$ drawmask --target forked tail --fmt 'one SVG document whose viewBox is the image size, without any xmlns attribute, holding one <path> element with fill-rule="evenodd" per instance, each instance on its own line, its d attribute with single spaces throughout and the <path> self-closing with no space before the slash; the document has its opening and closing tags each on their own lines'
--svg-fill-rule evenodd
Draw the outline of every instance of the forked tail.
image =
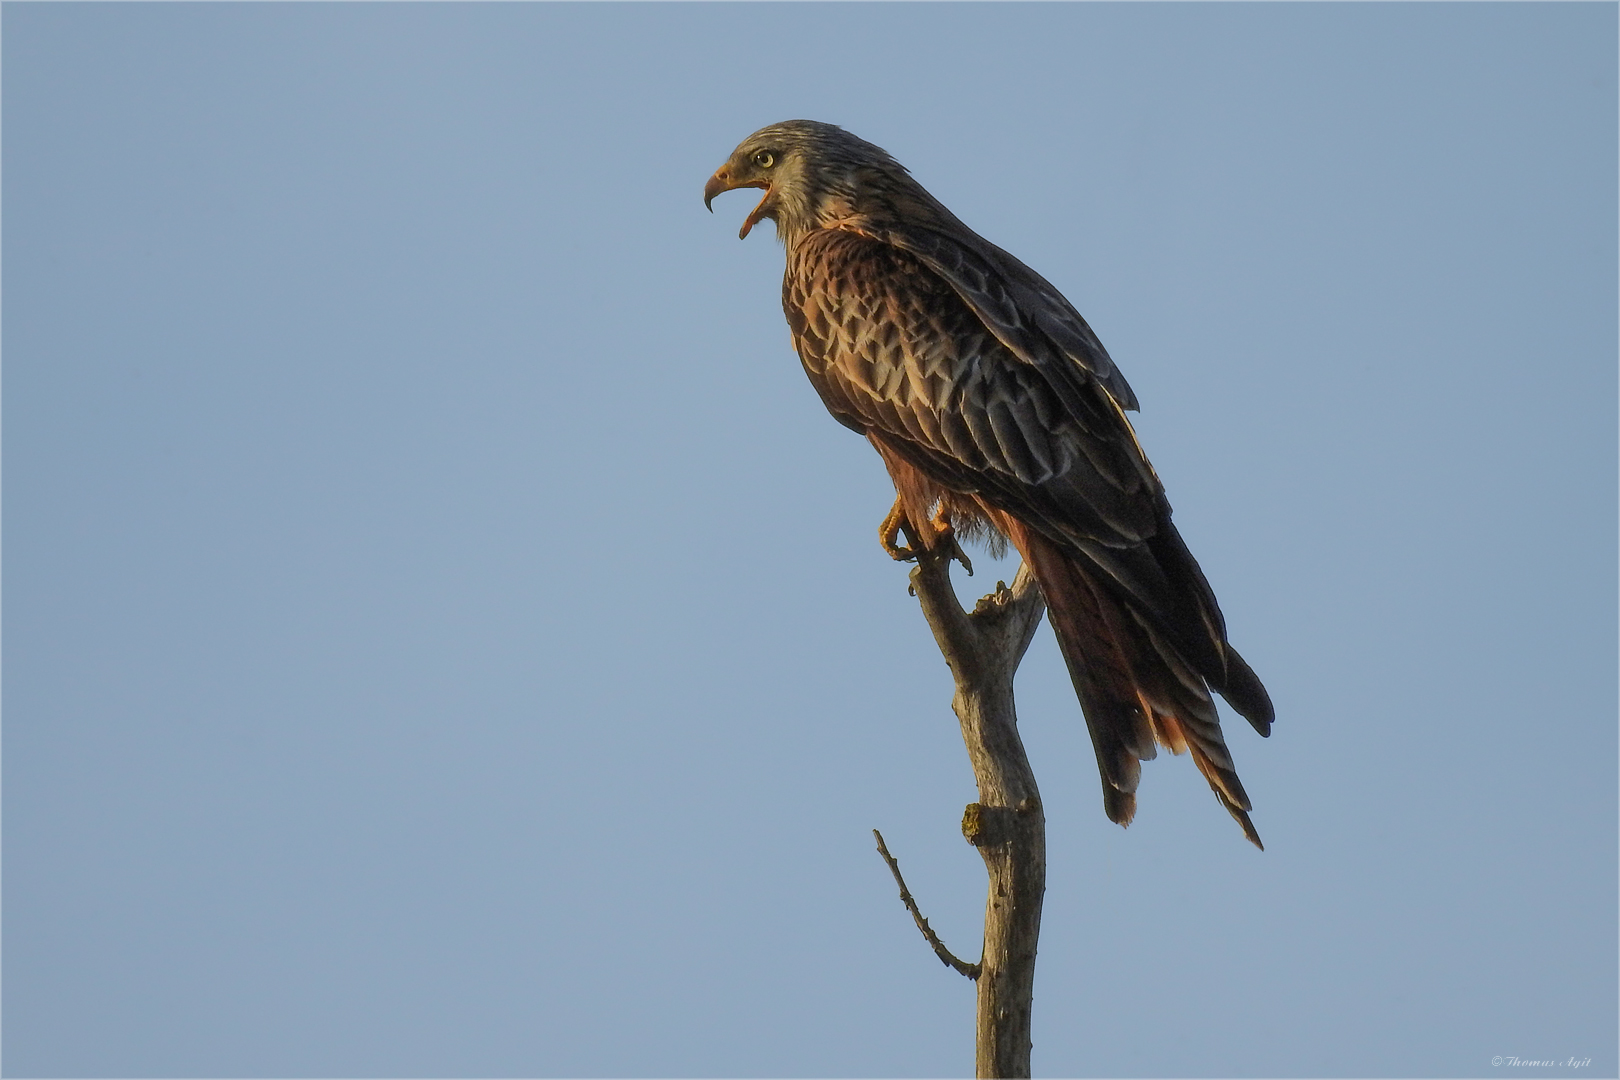
<svg viewBox="0 0 1620 1080">
<path fill-rule="evenodd" d="M 1096 570 L 1020 522 L 1000 514 L 1000 523 L 1031 568 L 1044 594 L 1050 620 L 1071 675 L 1093 742 L 1102 779 L 1105 812 L 1112 822 L 1127 826 L 1134 816 L 1141 761 L 1154 759 L 1159 744 L 1178 754 L 1188 751 L 1220 801 L 1255 845 L 1264 849 L 1249 817 L 1250 801 L 1233 767 L 1206 681 L 1158 632 L 1103 585 Z M 1258 680 L 1238 655 L 1222 642 L 1227 654 L 1227 684 L 1250 705 L 1263 707 L 1268 729 L 1270 705 Z"/>
</svg>

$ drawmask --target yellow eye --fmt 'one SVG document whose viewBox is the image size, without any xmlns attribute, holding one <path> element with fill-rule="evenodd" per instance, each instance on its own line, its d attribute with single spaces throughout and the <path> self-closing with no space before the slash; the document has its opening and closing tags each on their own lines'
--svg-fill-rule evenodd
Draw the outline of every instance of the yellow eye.
<svg viewBox="0 0 1620 1080">
<path fill-rule="evenodd" d="M 774 164 L 774 156 L 771 152 L 762 150 L 754 154 L 752 159 L 755 165 L 764 169 L 770 169 Z"/>
</svg>

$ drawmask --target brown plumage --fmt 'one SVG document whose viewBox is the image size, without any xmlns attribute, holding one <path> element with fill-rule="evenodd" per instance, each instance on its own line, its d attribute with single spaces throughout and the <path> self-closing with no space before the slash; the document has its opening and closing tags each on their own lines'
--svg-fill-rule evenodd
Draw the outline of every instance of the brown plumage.
<svg viewBox="0 0 1620 1080">
<path fill-rule="evenodd" d="M 705 202 L 734 187 L 762 187 L 766 194 L 742 226 L 742 237 L 761 219 L 773 219 L 786 249 L 783 307 L 804 369 L 834 418 L 869 439 L 894 479 L 898 501 L 884 527 L 884 546 L 898 558 L 897 524 L 929 546 L 954 542 L 953 533 L 1014 545 L 1036 576 L 1093 738 L 1108 818 L 1124 826 L 1133 818 L 1141 761 L 1156 757 L 1156 744 L 1191 757 L 1251 841 L 1261 844 L 1247 815 L 1250 805 L 1225 744 L 1210 691 L 1218 692 L 1263 735 L 1268 735 L 1274 711 L 1262 683 L 1227 641 L 1223 617 L 1208 583 L 1174 526 L 1162 487 L 1124 412 L 1136 408 L 1135 396 L 1086 322 L 1046 280 L 966 227 L 883 150 L 829 124 L 791 121 L 765 128 L 746 139 L 705 186 Z"/>
</svg>

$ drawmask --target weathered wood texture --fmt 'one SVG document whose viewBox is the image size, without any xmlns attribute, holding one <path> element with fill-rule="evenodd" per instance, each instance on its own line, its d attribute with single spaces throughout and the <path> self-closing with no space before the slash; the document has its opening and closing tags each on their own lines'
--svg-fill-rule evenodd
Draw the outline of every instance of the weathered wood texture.
<svg viewBox="0 0 1620 1080">
<path fill-rule="evenodd" d="M 956 683 L 953 704 L 978 785 L 979 801 L 967 807 L 962 824 L 963 834 L 979 851 L 989 874 L 982 960 L 977 966 L 976 1075 L 981 1078 L 1030 1077 L 1032 992 L 1045 877 L 1044 815 L 1035 779 L 1018 733 L 1013 693 L 1013 677 L 1045 610 L 1040 591 L 1027 567 L 1021 567 L 1010 590 L 1004 586 L 979 601 L 971 613 L 962 610 L 950 581 L 948 555 L 924 551 L 911 575 L 912 585 Z"/>
</svg>

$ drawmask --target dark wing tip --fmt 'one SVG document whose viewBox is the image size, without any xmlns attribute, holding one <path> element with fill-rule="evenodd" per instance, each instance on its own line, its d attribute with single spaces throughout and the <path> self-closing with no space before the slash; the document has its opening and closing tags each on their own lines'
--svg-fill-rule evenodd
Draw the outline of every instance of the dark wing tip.
<svg viewBox="0 0 1620 1080">
<path fill-rule="evenodd" d="M 1226 649 L 1226 679 L 1224 685 L 1214 687 L 1239 714 L 1243 716 L 1262 737 L 1269 737 L 1275 717 L 1274 707 L 1265 688 L 1253 671 L 1235 649 L 1228 645 Z"/>
<path fill-rule="evenodd" d="M 1104 382 L 1104 386 L 1119 405 L 1122 411 L 1139 411 L 1139 403 L 1132 389 L 1125 380 L 1122 374 L 1115 368 Z"/>
</svg>

